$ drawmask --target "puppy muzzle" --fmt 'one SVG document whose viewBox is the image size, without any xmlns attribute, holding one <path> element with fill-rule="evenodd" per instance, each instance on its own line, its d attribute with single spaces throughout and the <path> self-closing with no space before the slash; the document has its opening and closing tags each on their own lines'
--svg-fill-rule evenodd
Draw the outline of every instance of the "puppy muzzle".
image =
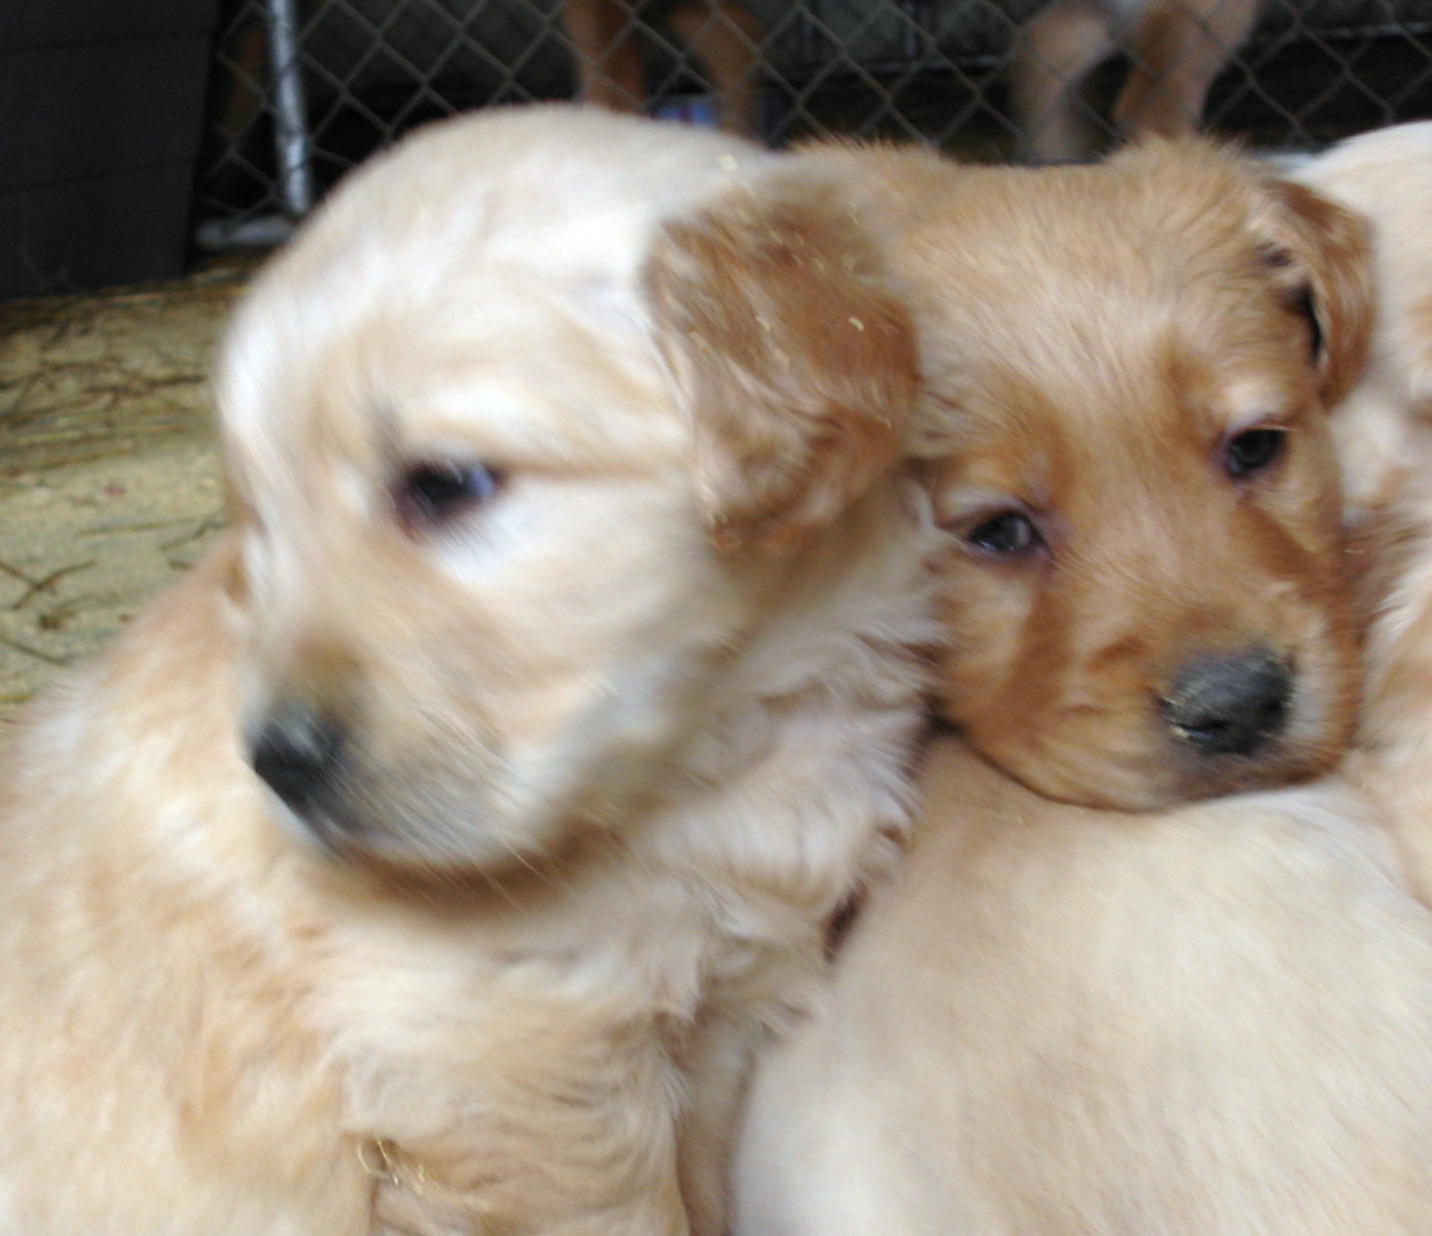
<svg viewBox="0 0 1432 1236">
<path fill-rule="evenodd" d="M 249 743 L 249 759 L 255 772 L 295 816 L 310 824 L 334 799 L 346 761 L 347 744 L 342 726 L 307 706 L 287 702 L 271 709 Z"/>
<path fill-rule="evenodd" d="M 1162 715 L 1179 742 L 1200 756 L 1255 756 L 1280 735 L 1288 722 L 1294 678 L 1286 662 L 1265 648 L 1254 648 L 1232 653 L 1207 654 L 1192 660 L 1177 674 L 1167 695 L 1160 702 Z"/>
</svg>

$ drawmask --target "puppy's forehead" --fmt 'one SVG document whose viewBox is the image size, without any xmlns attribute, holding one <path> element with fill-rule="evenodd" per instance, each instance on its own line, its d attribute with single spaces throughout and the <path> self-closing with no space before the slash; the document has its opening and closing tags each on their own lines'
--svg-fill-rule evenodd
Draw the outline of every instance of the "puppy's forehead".
<svg viewBox="0 0 1432 1236">
<path fill-rule="evenodd" d="M 771 156 L 747 143 L 706 130 L 662 125 L 588 108 L 552 106 L 492 111 L 426 128 L 357 171 L 320 211 L 294 251 L 295 264 L 347 263 L 352 249 L 366 240 L 417 285 L 442 272 L 501 264 L 573 280 L 618 278 L 639 266 L 654 227 L 769 162 Z"/>
<path fill-rule="evenodd" d="M 1244 287 L 1224 288 L 1256 279 L 1257 246 L 1247 186 L 1232 177 L 1218 194 L 1194 178 L 1197 194 L 1170 183 L 1161 193 L 1108 167 L 1039 170 L 997 169 L 971 173 L 956 183 L 942 211 L 930 213 L 907 242 L 915 259 L 930 265 L 938 290 L 937 307 L 968 319 L 968 327 L 1018 331 L 1032 359 L 1053 360 L 1054 347 L 1041 348 L 1041 338 L 1054 331 L 1081 346 L 1074 353 L 1126 341 L 1132 344 L 1174 317 L 1200 312 L 1199 301 L 1216 296 L 1225 304 L 1237 303 Z"/>
<path fill-rule="evenodd" d="M 906 242 L 927 287 L 926 371 L 943 427 L 965 433 L 1021 437 L 1036 455 L 1042 438 L 1066 428 L 1074 441 L 1135 450 L 1149 435 L 1192 428 L 1201 434 L 1266 417 L 1281 417 L 1308 397 L 1310 374 L 1289 362 L 1293 321 L 1283 315 L 1260 266 L 1250 187 L 1236 175 L 1186 176 L 1187 183 L 1152 184 L 1102 168 L 1032 173 L 1006 170 L 968 175 L 939 214 L 932 214 Z"/>
<path fill-rule="evenodd" d="M 749 179 L 771 156 L 723 135 L 576 108 L 542 107 L 491 113 L 434 126 L 354 174 L 259 280 L 235 317 L 221 356 L 217 387 L 230 446 L 269 450 L 321 430 L 333 443 L 373 429 L 375 415 L 399 404 L 404 424 L 529 434 L 555 443 L 575 430 L 614 437 L 623 407 L 641 405 L 624 386 L 638 370 L 654 368 L 639 274 L 660 224 Z M 590 374 L 591 402 L 605 408 L 604 420 L 543 425 L 540 418 L 579 386 L 582 372 Z"/>
</svg>

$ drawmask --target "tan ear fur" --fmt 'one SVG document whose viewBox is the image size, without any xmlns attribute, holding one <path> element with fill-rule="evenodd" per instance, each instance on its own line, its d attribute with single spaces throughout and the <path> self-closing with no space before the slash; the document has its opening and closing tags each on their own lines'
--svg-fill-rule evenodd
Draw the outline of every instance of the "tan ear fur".
<svg viewBox="0 0 1432 1236">
<path fill-rule="evenodd" d="M 1416 298 L 1405 310 L 1402 324 L 1403 350 L 1410 389 L 1419 414 L 1425 416 L 1432 412 L 1432 294 Z"/>
<path fill-rule="evenodd" d="M 1325 403 L 1333 406 L 1351 389 L 1366 364 L 1375 312 L 1370 226 L 1361 216 L 1330 201 L 1300 184 L 1271 179 L 1263 186 L 1271 209 L 1264 225 L 1274 253 L 1287 256 L 1271 265 L 1292 300 L 1306 296 L 1316 323 L 1318 386 Z"/>
<path fill-rule="evenodd" d="M 831 521 L 892 463 L 916 389 L 918 369 L 914 329 L 869 229 L 831 177 L 797 165 L 732 193 L 699 214 L 667 225 L 645 272 L 661 346 L 691 420 L 695 474 L 715 542 L 723 550 L 779 546 Z"/>
</svg>

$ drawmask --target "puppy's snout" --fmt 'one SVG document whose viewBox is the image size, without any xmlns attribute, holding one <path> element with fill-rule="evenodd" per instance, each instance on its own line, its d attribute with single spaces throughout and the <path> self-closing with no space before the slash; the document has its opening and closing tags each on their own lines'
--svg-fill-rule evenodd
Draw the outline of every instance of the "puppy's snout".
<svg viewBox="0 0 1432 1236">
<path fill-rule="evenodd" d="M 291 810 L 301 816 L 308 814 L 323 796 L 330 792 L 342 765 L 345 747 L 342 727 L 307 706 L 288 704 L 273 709 L 252 741 L 250 759 L 255 771 Z"/>
<path fill-rule="evenodd" d="M 1203 655 L 1191 662 L 1178 674 L 1162 704 L 1164 718 L 1177 736 L 1202 755 L 1253 755 L 1284 729 L 1293 683 L 1289 665 L 1267 649 L 1257 648 L 1236 653 Z"/>
</svg>

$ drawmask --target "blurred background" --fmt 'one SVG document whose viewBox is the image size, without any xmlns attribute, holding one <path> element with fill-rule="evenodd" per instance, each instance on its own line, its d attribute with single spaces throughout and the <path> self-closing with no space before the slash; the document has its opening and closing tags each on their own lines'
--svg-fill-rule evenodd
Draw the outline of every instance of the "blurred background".
<svg viewBox="0 0 1432 1236">
<path fill-rule="evenodd" d="M 1311 148 L 1349 132 L 1432 113 L 1432 0 L 918 0 L 10 0 L 0 36 L 0 262 L 0 296 L 47 293 L 178 272 L 192 254 L 274 243 L 351 166 L 420 122 L 477 107 L 576 96 L 674 118 L 744 127 L 772 145 L 830 132 L 924 141 L 973 159 L 1085 157 L 1122 132 L 1172 128 L 1177 118 L 1272 148 Z"/>
<path fill-rule="evenodd" d="M 421 122 L 485 106 L 572 97 L 688 123 L 725 125 L 777 146 L 814 135 L 841 134 L 925 142 L 969 160 L 1084 160 L 1128 135 L 1204 128 L 1266 150 L 1313 150 L 1347 133 L 1432 114 L 1432 0 L 27 0 L 7 0 L 0 21 L 0 715 L 117 629 L 152 591 L 199 554 L 223 519 L 204 373 L 222 319 L 262 253 L 280 242 L 348 169 Z"/>
</svg>

